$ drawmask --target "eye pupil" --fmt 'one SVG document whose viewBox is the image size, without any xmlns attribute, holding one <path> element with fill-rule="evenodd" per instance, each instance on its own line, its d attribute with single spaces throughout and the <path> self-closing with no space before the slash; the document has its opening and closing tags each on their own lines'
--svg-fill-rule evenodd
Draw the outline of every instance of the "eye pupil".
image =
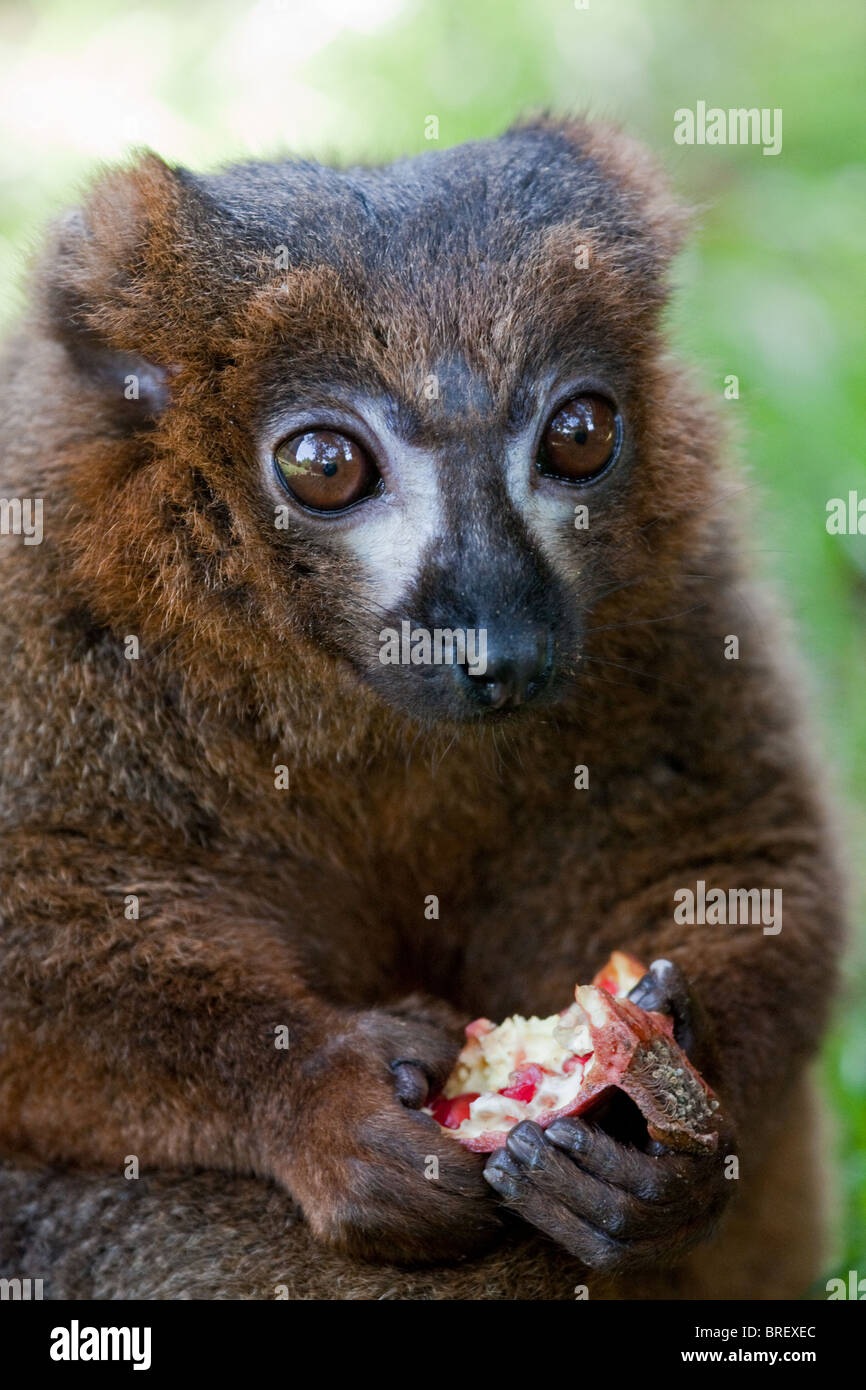
<svg viewBox="0 0 866 1390">
<path fill-rule="evenodd" d="M 618 450 L 621 431 L 615 408 L 603 397 L 592 393 L 572 398 L 559 408 L 547 426 L 541 441 L 536 466 L 540 474 L 568 482 L 587 482 L 600 475 L 613 460 Z"/>
<path fill-rule="evenodd" d="M 365 450 L 351 437 L 329 430 L 310 430 L 282 441 L 275 450 L 274 460 L 279 477 L 286 488 L 303 507 L 312 511 L 330 513 L 343 511 L 379 490 L 382 480 L 378 470 Z"/>
</svg>

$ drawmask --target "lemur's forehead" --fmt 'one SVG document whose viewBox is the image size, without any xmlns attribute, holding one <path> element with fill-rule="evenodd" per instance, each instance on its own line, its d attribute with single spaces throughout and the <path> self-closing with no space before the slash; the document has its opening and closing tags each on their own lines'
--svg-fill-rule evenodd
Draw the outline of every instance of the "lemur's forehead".
<svg viewBox="0 0 866 1390">
<path fill-rule="evenodd" d="M 511 259 L 525 234 L 564 221 L 580 220 L 590 232 L 613 243 L 628 243 L 643 233 L 640 192 L 623 179 L 622 158 L 617 158 L 616 143 L 590 128 L 540 124 L 511 131 L 495 140 L 473 141 L 451 149 L 433 150 L 383 166 L 338 168 L 298 160 L 237 166 L 224 173 L 195 180 L 230 215 L 239 231 L 285 244 L 291 258 L 312 265 L 352 245 L 369 265 L 405 269 L 413 264 L 433 267 L 462 253 Z"/>
<path fill-rule="evenodd" d="M 449 443 L 449 434 L 489 424 L 508 434 L 523 428 L 533 416 L 539 395 L 558 378 L 620 379 L 642 301 L 623 297 L 620 277 L 597 267 L 593 275 L 574 269 L 573 231 L 568 225 L 535 234 L 522 259 L 499 263 L 467 255 L 425 274 L 416 266 L 381 273 L 347 254 L 343 264 L 297 269 L 256 292 L 243 333 L 251 341 L 271 399 L 278 400 L 288 391 L 314 392 L 322 384 L 389 401 L 392 427 L 408 442 L 430 445 Z"/>
<path fill-rule="evenodd" d="M 231 237 L 245 243 L 249 253 L 282 252 L 285 268 L 303 270 L 323 265 L 359 267 L 367 279 L 395 280 L 431 291 L 431 302 L 444 277 L 459 289 L 456 275 L 472 271 L 477 282 L 496 278 L 498 268 L 519 269 L 544 234 L 566 225 L 596 250 L 615 250 L 620 265 L 651 277 L 664 257 L 664 235 L 675 227 L 677 209 L 659 192 L 656 180 L 640 173 L 638 157 L 624 152 L 620 138 L 578 125 L 566 127 L 541 124 L 512 131 L 499 138 L 431 151 L 381 167 L 336 168 L 298 160 L 237 166 L 219 175 L 191 177 L 228 222 Z M 572 247 L 573 269 L 579 267 L 579 246 Z"/>
<path fill-rule="evenodd" d="M 652 182 L 622 176 L 622 153 L 585 131 L 542 126 L 377 168 L 341 170 L 294 162 L 237 169 L 204 184 L 245 239 L 248 256 L 258 267 L 236 343 L 243 357 L 251 352 L 265 373 L 308 390 L 318 381 L 347 380 L 353 387 L 391 402 L 403 436 L 420 443 L 436 442 L 452 427 L 483 420 L 517 428 L 531 417 L 537 392 L 554 375 L 613 376 L 643 340 L 664 296 L 660 275 L 669 252 Z"/>
</svg>

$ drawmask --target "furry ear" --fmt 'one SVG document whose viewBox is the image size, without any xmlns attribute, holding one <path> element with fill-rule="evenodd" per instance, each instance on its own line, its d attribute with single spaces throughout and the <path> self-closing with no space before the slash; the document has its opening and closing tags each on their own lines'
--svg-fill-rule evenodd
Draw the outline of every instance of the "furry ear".
<svg viewBox="0 0 866 1390">
<path fill-rule="evenodd" d="M 210 360 L 220 349 L 220 328 L 226 314 L 226 285 L 232 283 L 234 256 L 229 221 L 185 170 L 171 168 L 150 152 L 130 167 L 110 172 L 99 181 L 83 207 L 61 220 L 37 271 L 37 296 L 44 328 L 65 346 L 71 361 L 86 383 L 97 389 L 114 414 L 135 429 L 155 419 L 169 402 L 171 379 L 180 364 Z"/>
<path fill-rule="evenodd" d="M 543 114 L 518 124 L 514 129 L 553 140 L 584 168 L 582 187 L 592 187 L 600 196 L 591 205 L 581 207 L 577 216 L 584 219 L 587 230 L 620 254 L 622 267 L 646 279 L 662 282 L 673 257 L 681 248 L 693 225 L 692 211 L 675 197 L 664 172 L 644 146 L 613 125 Z"/>
<path fill-rule="evenodd" d="M 598 164 L 607 176 L 616 180 L 633 207 L 636 220 L 640 226 L 657 274 L 663 274 L 673 258 L 682 247 L 693 227 L 693 210 L 674 195 L 666 174 L 645 146 L 618 128 L 611 125 L 593 125 L 586 151 Z"/>
</svg>

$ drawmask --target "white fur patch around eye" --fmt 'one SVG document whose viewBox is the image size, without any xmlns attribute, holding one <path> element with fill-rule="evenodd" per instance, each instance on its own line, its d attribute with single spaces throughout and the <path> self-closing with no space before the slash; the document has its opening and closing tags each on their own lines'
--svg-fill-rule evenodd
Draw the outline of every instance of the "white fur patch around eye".
<svg viewBox="0 0 866 1390">
<path fill-rule="evenodd" d="M 389 441 L 389 455 L 395 460 L 399 474 L 399 490 L 386 495 L 371 506 L 369 511 L 358 524 L 342 533 L 339 543 L 350 549 L 360 562 L 367 581 L 367 598 L 384 612 L 390 611 L 419 573 L 425 554 L 432 543 L 443 534 L 445 523 L 435 456 L 426 450 L 412 448 L 391 435 Z"/>
<path fill-rule="evenodd" d="M 571 489 L 564 487 L 561 496 L 556 492 L 533 487 L 531 481 L 535 464 L 531 454 L 532 431 L 528 431 L 511 445 L 506 454 L 506 485 L 512 504 L 526 523 L 530 533 L 547 559 L 558 573 L 565 565 L 572 576 L 577 575 L 574 521 L 576 503 L 586 499 L 576 497 Z"/>
</svg>

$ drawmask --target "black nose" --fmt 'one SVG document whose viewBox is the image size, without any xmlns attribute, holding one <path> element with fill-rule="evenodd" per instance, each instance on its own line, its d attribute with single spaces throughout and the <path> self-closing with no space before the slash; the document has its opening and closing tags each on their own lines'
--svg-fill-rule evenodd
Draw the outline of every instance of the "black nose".
<svg viewBox="0 0 866 1390">
<path fill-rule="evenodd" d="M 486 669 L 474 672 L 468 666 L 461 666 L 459 670 L 473 697 L 481 706 L 491 710 L 505 710 L 515 708 L 534 698 L 549 681 L 553 670 L 553 637 L 549 632 L 534 632 L 495 639 L 488 633 Z"/>
</svg>

